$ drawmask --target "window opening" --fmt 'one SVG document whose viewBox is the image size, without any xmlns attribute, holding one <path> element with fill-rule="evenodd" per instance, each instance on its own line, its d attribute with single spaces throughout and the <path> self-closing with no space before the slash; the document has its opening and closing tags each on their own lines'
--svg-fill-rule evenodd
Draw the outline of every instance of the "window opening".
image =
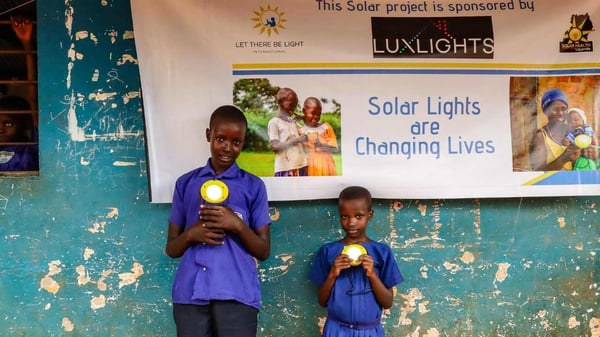
<svg viewBox="0 0 600 337">
<path fill-rule="evenodd" d="M 0 176 L 39 175 L 38 112 L 37 93 L 38 95 L 37 66 L 36 11 L 35 0 L 1 0 L 0 5 Z"/>
</svg>

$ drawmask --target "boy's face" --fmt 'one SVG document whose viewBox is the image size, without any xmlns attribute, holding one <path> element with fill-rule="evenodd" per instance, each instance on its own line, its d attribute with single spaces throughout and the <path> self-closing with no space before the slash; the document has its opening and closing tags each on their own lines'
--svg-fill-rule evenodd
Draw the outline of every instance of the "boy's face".
<svg viewBox="0 0 600 337">
<path fill-rule="evenodd" d="M 305 125 L 312 126 L 317 126 L 320 119 L 321 113 L 321 109 L 318 104 L 316 104 L 312 102 L 305 103 L 305 104 L 303 108 L 304 120 Z"/>
<path fill-rule="evenodd" d="M 218 119 L 214 121 L 212 128 L 206 128 L 206 136 L 207 140 L 210 144 L 211 160 L 211 165 L 215 172 L 215 173 L 220 174 L 233 165 L 239 156 L 244 144 L 246 129 L 243 123 L 237 121 L 233 121 L 221 119 L 221 120 Z"/>
<path fill-rule="evenodd" d="M 17 133 L 17 126 L 16 121 L 12 116 L 0 114 L 0 142 L 10 142 L 14 140 Z"/>
<path fill-rule="evenodd" d="M 579 114 L 580 113 L 575 112 L 571 112 L 569 115 L 569 124 L 572 129 L 579 128 L 577 127 L 582 127 L 584 124 L 583 120 Z"/>
<path fill-rule="evenodd" d="M 357 242 L 367 238 L 366 232 L 367 226 L 373 215 L 373 211 L 368 208 L 367 201 L 362 198 L 357 199 L 341 200 L 338 205 L 338 209 L 340 217 L 340 222 L 343 229 L 346 233 L 347 238 Z"/>
</svg>

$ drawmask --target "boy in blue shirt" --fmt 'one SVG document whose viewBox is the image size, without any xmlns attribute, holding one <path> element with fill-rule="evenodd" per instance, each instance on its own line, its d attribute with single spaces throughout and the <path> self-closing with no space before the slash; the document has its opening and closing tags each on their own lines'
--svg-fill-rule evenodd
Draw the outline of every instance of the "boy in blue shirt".
<svg viewBox="0 0 600 337">
<path fill-rule="evenodd" d="M 247 126 L 246 118 L 237 107 L 227 105 L 217 108 L 211 115 L 209 126 L 206 130 L 206 138 L 210 145 L 211 156 L 206 165 L 193 170 L 179 177 L 176 183 L 169 222 L 166 252 L 170 257 L 181 258 L 172 289 L 174 318 L 178 337 L 256 337 L 257 317 L 261 302 L 260 286 L 255 259 L 263 261 L 270 255 L 270 219 L 265 185 L 259 178 L 239 168 L 235 162 L 243 147 Z"/>
</svg>

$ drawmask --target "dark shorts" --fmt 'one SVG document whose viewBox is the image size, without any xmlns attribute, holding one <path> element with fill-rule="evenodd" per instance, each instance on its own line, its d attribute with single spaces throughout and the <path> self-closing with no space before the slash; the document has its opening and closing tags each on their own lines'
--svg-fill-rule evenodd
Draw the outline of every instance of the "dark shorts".
<svg viewBox="0 0 600 337">
<path fill-rule="evenodd" d="M 173 314 L 178 337 L 256 337 L 257 329 L 258 309 L 241 303 L 236 301 L 212 301 L 207 305 L 173 304 Z"/>
</svg>

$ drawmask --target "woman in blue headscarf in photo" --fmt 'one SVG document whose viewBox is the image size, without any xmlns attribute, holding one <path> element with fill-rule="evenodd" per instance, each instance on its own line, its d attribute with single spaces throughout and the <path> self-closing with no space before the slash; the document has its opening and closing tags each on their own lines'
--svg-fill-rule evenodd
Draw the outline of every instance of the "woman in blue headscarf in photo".
<svg viewBox="0 0 600 337">
<path fill-rule="evenodd" d="M 564 145 L 563 141 L 570 129 L 566 122 L 568 106 L 568 100 L 564 92 L 559 89 L 550 89 L 543 93 L 541 101 L 542 110 L 548 121 L 545 125 L 538 129 L 531 141 L 530 148 L 530 162 L 532 171 L 547 171 L 572 170 L 574 161 L 580 156 L 580 150 L 575 144 Z"/>
</svg>

